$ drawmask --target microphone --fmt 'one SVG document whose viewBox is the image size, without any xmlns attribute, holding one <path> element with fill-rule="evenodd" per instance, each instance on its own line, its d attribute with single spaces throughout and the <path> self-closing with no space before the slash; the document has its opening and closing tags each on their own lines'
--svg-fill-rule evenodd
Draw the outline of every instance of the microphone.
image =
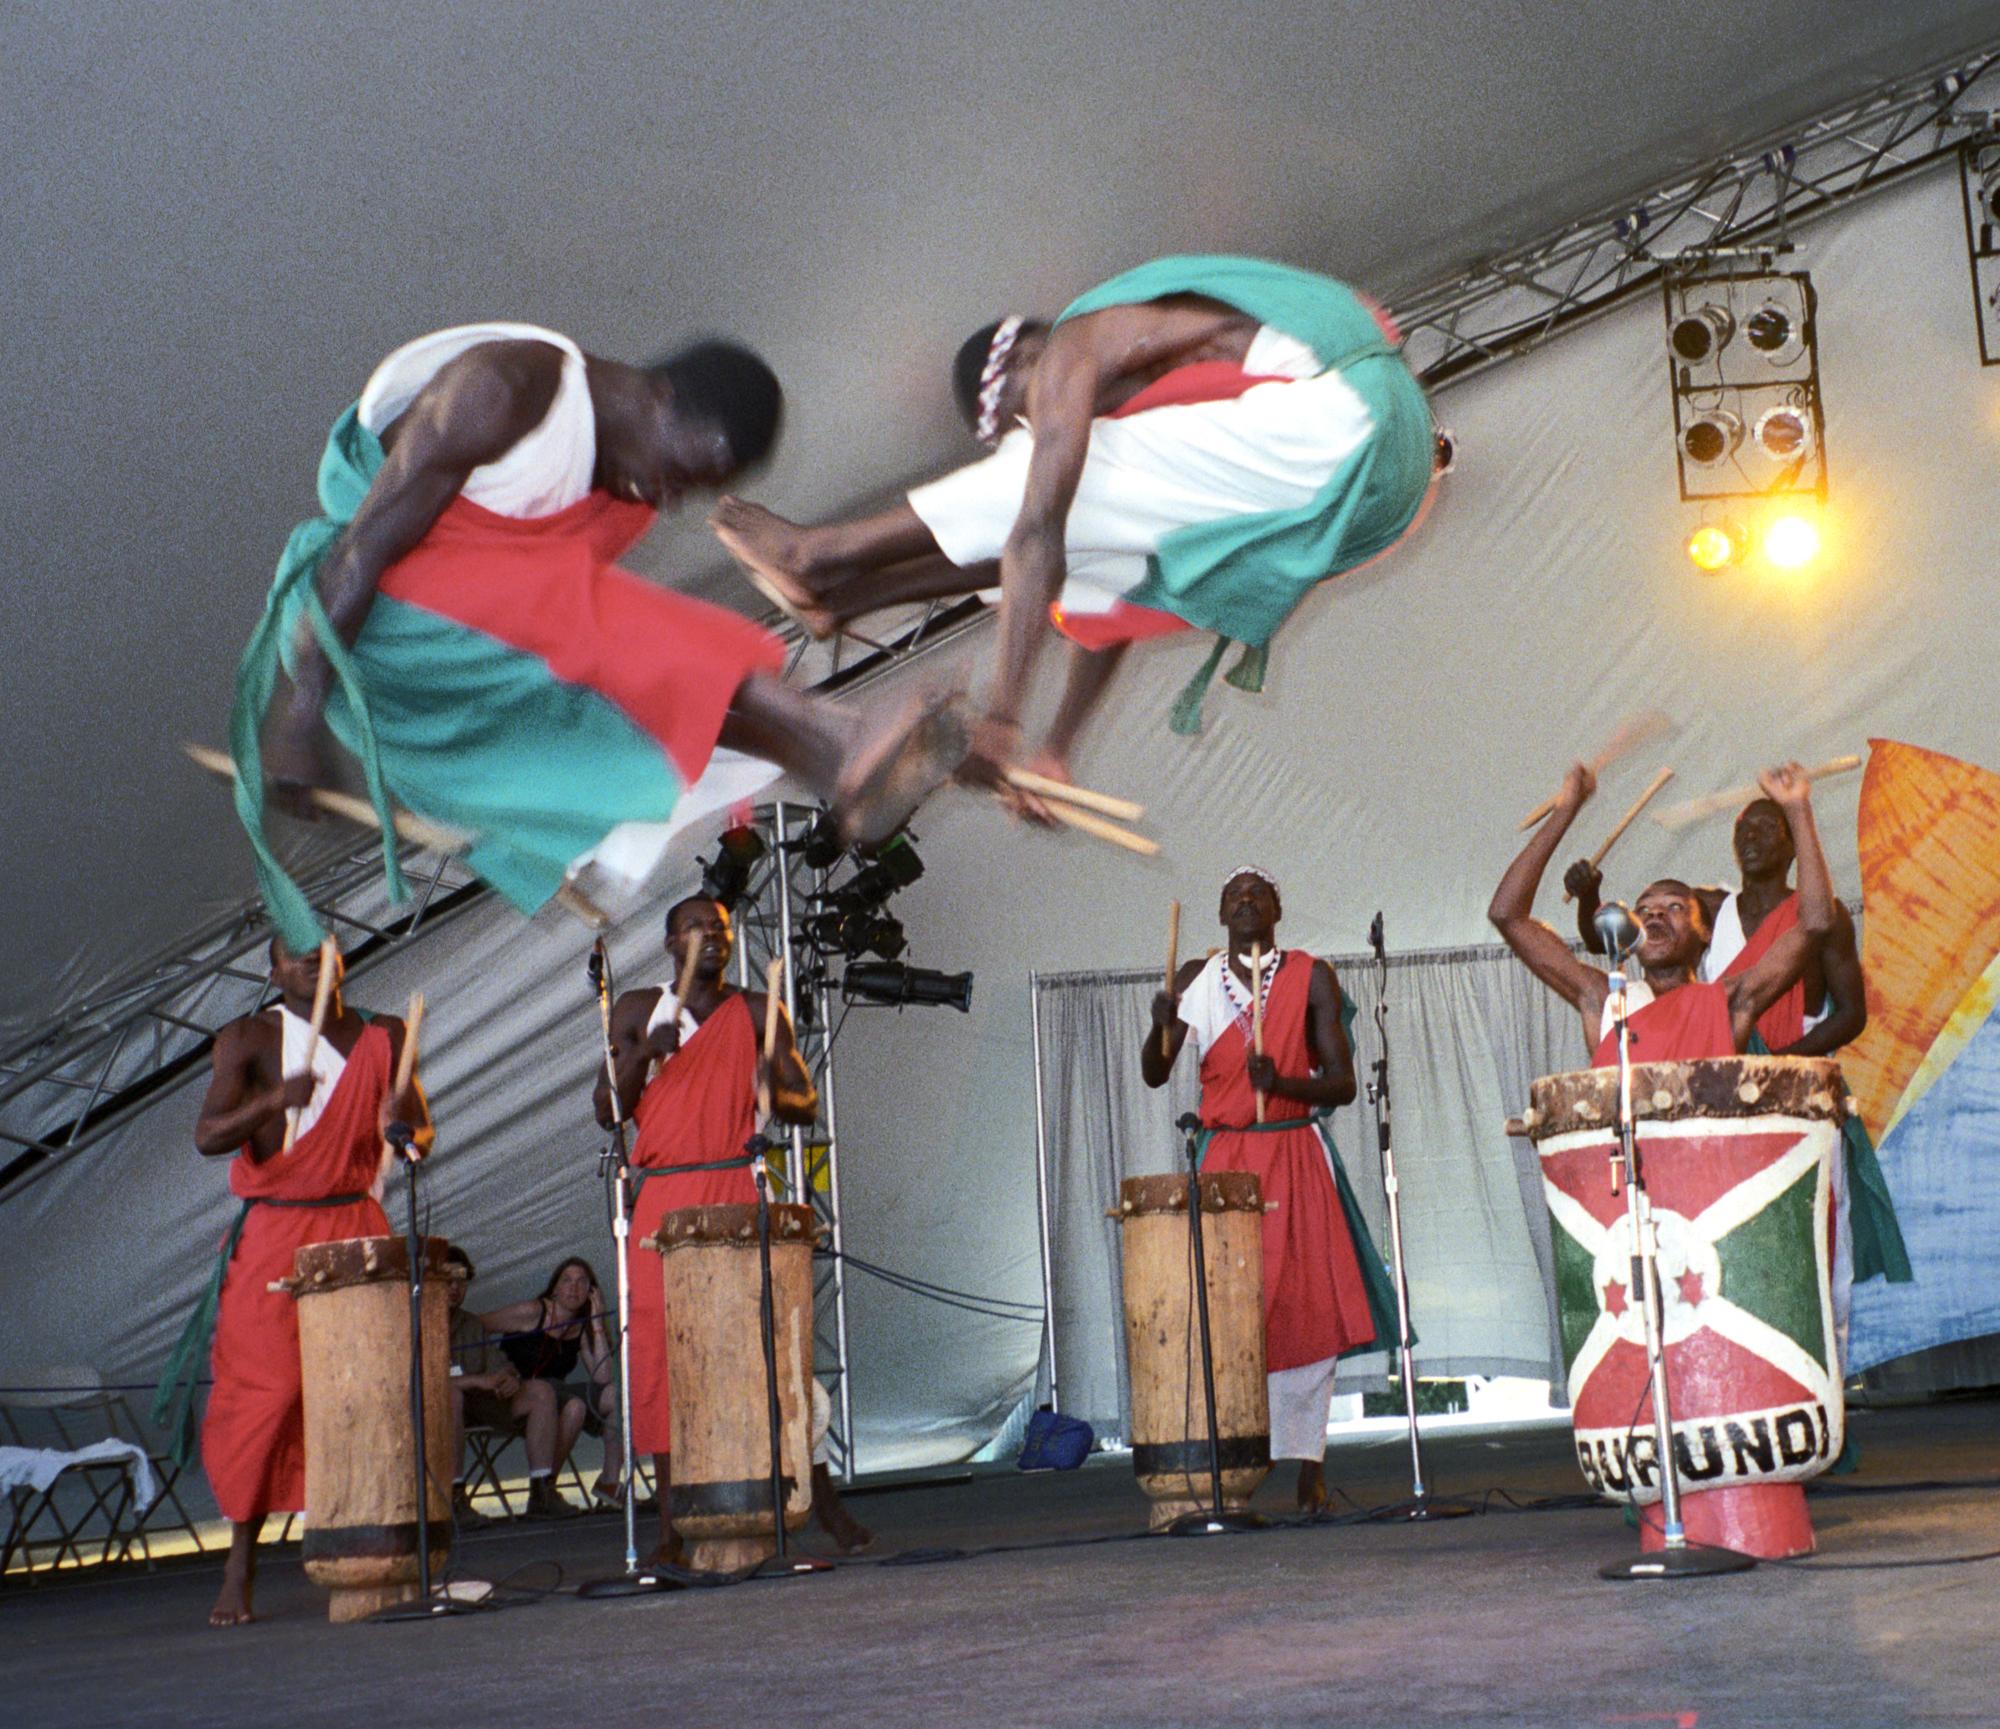
<svg viewBox="0 0 2000 1729">
<path fill-rule="evenodd" d="M 587 970 L 590 983 L 593 988 L 601 990 L 604 980 L 604 971 L 606 962 L 603 942 L 601 938 L 594 942 L 587 961 Z"/>
<path fill-rule="evenodd" d="M 1185 1134 L 1192 1134 L 1198 1132 L 1202 1126 L 1198 1114 L 1191 1112 L 1182 1114 L 1176 1121 L 1176 1127 Z"/>
<path fill-rule="evenodd" d="M 1383 913 L 1378 910 L 1374 916 L 1369 928 L 1368 941 L 1378 961 L 1386 961 Z"/>
<path fill-rule="evenodd" d="M 397 1119 L 385 1126 L 384 1139 L 405 1159 L 414 1159 L 414 1132 L 410 1124 Z"/>
<path fill-rule="evenodd" d="M 1593 927 L 1607 954 L 1615 960 L 1621 959 L 1638 945 L 1642 934 L 1629 909 L 1622 903 L 1616 901 L 1603 904 L 1593 917 Z"/>
</svg>

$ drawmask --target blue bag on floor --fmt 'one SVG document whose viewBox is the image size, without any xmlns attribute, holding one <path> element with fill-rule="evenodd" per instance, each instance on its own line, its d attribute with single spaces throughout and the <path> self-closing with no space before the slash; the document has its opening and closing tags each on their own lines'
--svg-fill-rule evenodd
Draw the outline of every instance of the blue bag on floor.
<svg viewBox="0 0 2000 1729">
<path fill-rule="evenodd" d="M 1094 1432 L 1088 1423 L 1043 1407 L 1032 1414 L 1027 1423 L 1023 1447 L 1016 1463 L 1021 1471 L 1076 1469 L 1086 1460 L 1094 1442 Z"/>
</svg>

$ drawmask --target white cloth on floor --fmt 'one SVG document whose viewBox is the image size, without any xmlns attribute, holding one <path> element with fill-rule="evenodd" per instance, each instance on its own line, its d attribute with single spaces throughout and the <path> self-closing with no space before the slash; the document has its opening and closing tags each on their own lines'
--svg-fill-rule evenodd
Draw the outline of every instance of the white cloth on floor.
<svg viewBox="0 0 2000 1729">
<path fill-rule="evenodd" d="M 1065 523 L 1066 578 L 1060 604 L 1071 613 L 1103 612 L 1146 580 L 1149 559 L 1168 535 L 1184 528 L 1234 517 L 1301 509 L 1376 430 L 1368 405 L 1337 370 L 1320 372 L 1310 352 L 1285 337 L 1315 371 L 1299 378 L 1286 371 L 1230 400 L 1165 406 L 1126 416 L 1093 420 L 1085 465 Z M 1031 430 L 1018 425 L 988 457 L 911 491 L 907 500 L 950 561 L 962 567 L 998 559 L 1022 507 L 1033 444 Z M 1261 331 L 1245 363 L 1276 371 L 1298 362 Z"/>
<path fill-rule="evenodd" d="M 1330 1357 L 1308 1364 L 1268 1373 L 1271 1459 L 1320 1461 L 1324 1456 L 1331 1397 L 1339 1358 Z"/>
<path fill-rule="evenodd" d="M 369 378 L 358 403 L 360 424 L 378 435 L 396 421 L 444 366 L 478 345 L 504 341 L 534 341 L 556 348 L 563 356 L 558 388 L 543 419 L 499 458 L 472 470 L 459 490 L 459 497 L 515 520 L 552 516 L 588 495 L 595 468 L 595 419 L 584 357 L 574 341 L 555 332 L 529 324 L 498 322 L 454 327 L 412 340 L 384 359 Z"/>
<path fill-rule="evenodd" d="M 0 1445 L 0 1494 L 23 1486 L 41 1492 L 55 1483 L 65 1469 L 78 1464 L 101 1462 L 126 1462 L 133 1478 L 136 1509 L 149 1508 L 156 1494 L 156 1481 L 148 1455 L 141 1447 L 129 1441 L 109 1438 L 72 1451 Z"/>
</svg>

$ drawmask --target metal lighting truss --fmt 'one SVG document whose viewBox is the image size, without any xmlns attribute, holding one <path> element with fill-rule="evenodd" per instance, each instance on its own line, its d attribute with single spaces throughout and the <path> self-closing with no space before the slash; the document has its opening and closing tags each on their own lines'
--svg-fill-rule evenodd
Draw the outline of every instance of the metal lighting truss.
<svg viewBox="0 0 2000 1729">
<path fill-rule="evenodd" d="M 265 949 L 272 933 L 260 901 L 252 898 L 195 932 L 190 938 L 0 1052 L 0 1201 L 114 1131 L 129 1115 L 206 1063 L 219 1028 L 271 1000 Z M 487 891 L 459 859 L 406 846 L 399 857 L 414 890 L 407 906 L 392 906 L 381 885 L 381 844 L 373 838 L 300 877 L 302 889 L 327 924 L 342 932 L 347 975 L 356 979 L 391 948 L 417 938 Z"/>
<path fill-rule="evenodd" d="M 1533 351 L 1546 341 L 1660 282 L 1667 264 L 1724 249 L 1773 249 L 1797 225 L 1932 166 L 1954 150 L 1968 127 L 2000 156 L 1994 116 L 2000 109 L 2000 47 L 1895 82 L 1577 221 L 1530 245 L 1483 260 L 1398 305 L 1410 363 L 1433 392 Z M 52 1163 L 101 1139 L 120 1118 L 202 1059 L 218 1026 L 262 1001 L 265 980 L 257 953 L 269 935 L 260 908 L 253 899 L 131 975 L 0 1052 L 0 1139 L 23 1150 L 0 1168 L 0 1200 Z M 794 674 L 826 691 L 867 682 L 963 635 L 991 615 L 976 599 L 922 609 L 880 649 L 851 659 L 842 641 L 814 646 L 788 625 Z M 366 924 L 370 944 L 413 940 L 445 910 L 483 892 L 458 863 L 438 859 L 412 913 Z M 348 902 L 382 908 L 366 888 L 376 869 L 372 845 L 320 870 L 307 884 L 309 894 L 338 924 L 355 924 Z M 1975 285 L 1981 282 L 1978 231 L 1967 189 Z"/>
<path fill-rule="evenodd" d="M 836 1078 L 833 1054 L 841 1007 L 818 949 L 800 938 L 799 921 L 815 897 L 824 893 L 835 869 L 817 870 L 804 862 L 804 842 L 820 810 L 783 801 L 755 810 L 753 824 L 767 847 L 732 909 L 740 983 L 747 989 L 762 989 L 770 959 L 784 961 L 784 1001 L 793 1023 L 797 1046 L 820 1096 L 819 1120 L 811 1129 L 795 1124 L 784 1128 L 783 1178 L 791 1202 L 813 1206 L 832 1254 L 814 1259 L 814 1371 L 831 1385 L 833 1412 L 829 1437 L 833 1468 L 852 1483 L 856 1469 L 848 1345 L 848 1321 L 841 1203 Z"/>
</svg>

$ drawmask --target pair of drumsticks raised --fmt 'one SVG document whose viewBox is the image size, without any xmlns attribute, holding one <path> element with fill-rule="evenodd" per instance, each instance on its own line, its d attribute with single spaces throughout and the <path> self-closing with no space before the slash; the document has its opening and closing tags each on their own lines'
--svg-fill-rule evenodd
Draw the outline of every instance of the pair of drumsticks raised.
<svg viewBox="0 0 2000 1729">
<path fill-rule="evenodd" d="M 1594 775 L 1601 775 L 1610 765 L 1673 731 L 1673 723 L 1659 710 L 1643 710 L 1624 719 L 1589 764 Z M 1654 822 L 1671 832 L 1744 803 L 1758 794 L 1757 784 L 1751 783 L 1722 790 L 1655 813 Z M 1674 768 L 1663 765 L 1588 860 L 1596 870 L 1619 839 L 1675 774 Z M 1865 758 L 1852 753 L 1829 760 L 1808 771 L 1814 782 L 1861 768 Z M 1520 823 L 1517 832 L 1528 830 L 1545 819 L 1557 806 L 1553 795 L 1532 809 Z M 1563 900 L 1567 905 L 1574 897 L 1565 889 Z"/>
<path fill-rule="evenodd" d="M 341 963 L 336 943 L 329 935 L 319 945 L 314 1000 L 300 1073 L 310 1074 L 341 970 Z M 413 1077 L 426 1002 L 421 992 L 412 992 L 405 1021 L 405 1035 L 390 1096 L 392 1102 L 404 1096 Z M 302 1114 L 299 1109 L 288 1109 L 282 1151 L 288 1155 L 295 1146 Z"/>
</svg>

